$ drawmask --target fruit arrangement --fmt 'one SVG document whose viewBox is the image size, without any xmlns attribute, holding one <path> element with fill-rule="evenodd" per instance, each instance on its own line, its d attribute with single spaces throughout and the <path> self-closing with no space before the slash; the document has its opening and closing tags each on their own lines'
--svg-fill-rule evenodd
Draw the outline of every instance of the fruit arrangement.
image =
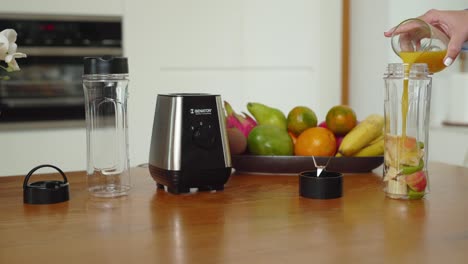
<svg viewBox="0 0 468 264">
<path fill-rule="evenodd" d="M 225 101 L 226 120 L 228 136 L 231 154 L 243 154 L 285 156 L 357 156 L 381 156 L 384 152 L 384 139 L 383 132 L 384 120 L 383 116 L 376 114 L 371 114 L 359 123 L 353 109 L 345 105 L 338 105 L 330 108 L 323 122 L 319 123 L 315 112 L 307 106 L 296 106 L 285 115 L 281 110 L 258 102 L 251 102 L 247 103 L 248 114 L 244 112 L 240 114 L 235 111 L 229 103 Z"/>
<path fill-rule="evenodd" d="M 397 136 L 395 135 L 387 134 L 385 141 L 384 170 L 384 174 L 385 190 L 390 197 L 399 198 L 418 199 L 424 197 L 427 184 L 427 172 L 424 168 L 424 157 L 425 159 L 424 143 L 416 141 L 416 138 L 406 135 Z"/>
</svg>

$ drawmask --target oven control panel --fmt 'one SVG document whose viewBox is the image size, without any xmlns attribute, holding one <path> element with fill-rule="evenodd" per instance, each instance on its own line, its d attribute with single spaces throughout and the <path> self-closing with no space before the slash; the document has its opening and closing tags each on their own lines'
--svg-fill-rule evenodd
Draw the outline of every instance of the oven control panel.
<svg viewBox="0 0 468 264">
<path fill-rule="evenodd" d="M 8 17 L 0 16 L 0 29 L 12 28 L 16 30 L 18 34 L 17 43 L 20 47 L 22 46 L 27 47 L 31 46 L 38 47 L 44 46 L 51 47 L 57 46 L 74 47 L 121 47 L 122 32 L 121 23 L 121 19 L 117 17 L 82 17 L 78 16 L 64 17 L 41 16 L 36 17 L 32 16 L 26 17 Z"/>
</svg>

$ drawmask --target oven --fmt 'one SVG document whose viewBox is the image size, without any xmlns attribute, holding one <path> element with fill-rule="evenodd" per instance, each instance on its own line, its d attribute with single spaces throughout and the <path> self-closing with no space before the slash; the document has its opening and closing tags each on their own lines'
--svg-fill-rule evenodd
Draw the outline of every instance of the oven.
<svg viewBox="0 0 468 264">
<path fill-rule="evenodd" d="M 12 28 L 17 31 L 18 52 L 27 53 L 27 58 L 17 59 L 21 71 L 8 73 L 9 80 L 0 80 L 0 123 L 12 123 L 36 121 L 67 120 L 84 120 L 85 116 L 83 87 L 82 89 L 83 58 L 89 56 L 101 56 L 105 55 L 122 56 L 122 22 L 120 17 L 102 16 L 57 16 L 35 15 L 0 14 L 0 29 Z"/>
</svg>

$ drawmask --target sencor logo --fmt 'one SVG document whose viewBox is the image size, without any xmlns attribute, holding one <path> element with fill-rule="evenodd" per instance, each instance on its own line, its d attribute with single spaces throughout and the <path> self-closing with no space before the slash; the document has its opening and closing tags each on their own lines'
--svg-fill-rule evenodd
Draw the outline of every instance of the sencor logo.
<svg viewBox="0 0 468 264">
<path fill-rule="evenodd" d="M 199 115 L 210 115 L 212 113 L 212 109 L 190 109 L 190 113 L 192 114 Z"/>
</svg>

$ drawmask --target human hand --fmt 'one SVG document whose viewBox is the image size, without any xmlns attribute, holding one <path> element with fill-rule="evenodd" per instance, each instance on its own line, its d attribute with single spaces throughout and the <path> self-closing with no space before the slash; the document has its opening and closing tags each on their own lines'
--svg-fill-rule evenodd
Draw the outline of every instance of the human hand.
<svg viewBox="0 0 468 264">
<path fill-rule="evenodd" d="M 430 43 L 432 33 L 431 26 L 424 21 L 423 20 L 411 18 L 401 22 L 399 25 L 388 31 L 390 35 L 388 36 L 392 36 L 392 47 L 397 55 L 401 52 L 412 52 L 416 51 L 425 50 L 430 47 L 431 41 Z M 447 39 L 445 43 L 448 43 L 448 37 Z"/>
<path fill-rule="evenodd" d="M 428 23 L 442 31 L 446 35 L 451 39 L 448 44 L 447 53 L 444 59 L 444 64 L 447 66 L 451 65 L 456 58 L 460 52 L 464 42 L 468 41 L 468 10 L 450 11 L 444 11 L 432 9 L 427 12 L 418 18 Z M 383 34 L 387 37 L 389 37 L 392 35 L 393 29 L 391 29 Z"/>
</svg>

